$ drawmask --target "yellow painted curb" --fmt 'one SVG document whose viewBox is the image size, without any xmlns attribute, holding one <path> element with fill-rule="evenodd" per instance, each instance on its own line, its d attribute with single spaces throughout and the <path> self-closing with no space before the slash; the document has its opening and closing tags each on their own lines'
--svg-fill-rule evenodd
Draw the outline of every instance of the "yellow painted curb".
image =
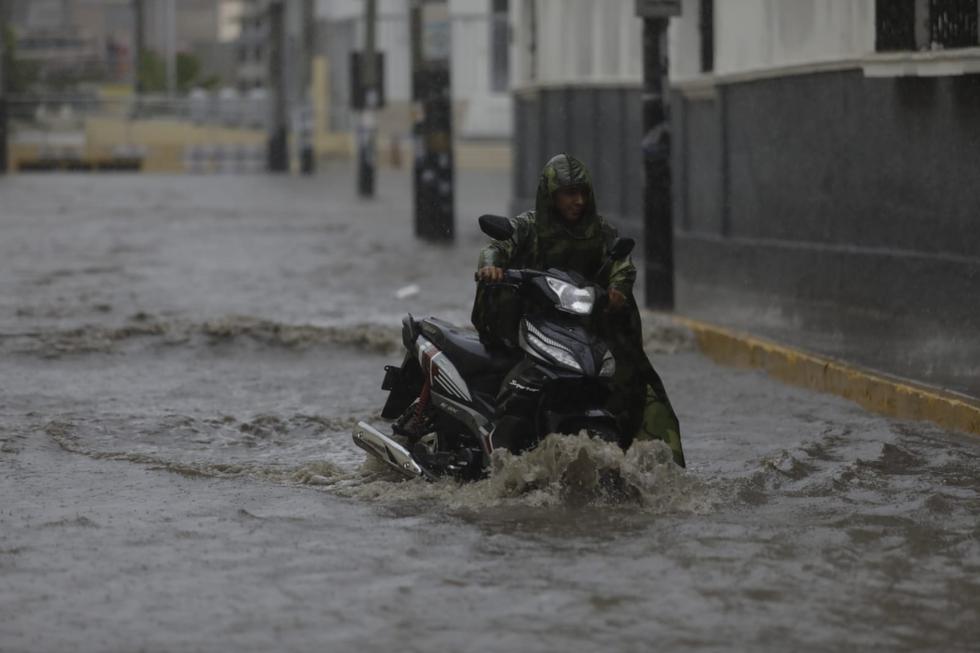
<svg viewBox="0 0 980 653">
<path fill-rule="evenodd" d="M 931 421 L 945 428 L 980 435 L 980 403 L 963 396 L 937 389 L 917 385 L 847 364 L 707 323 L 679 316 L 671 316 L 675 322 L 691 330 L 702 353 L 718 363 L 739 367 L 757 368 L 786 383 L 837 395 L 856 402 L 868 410 L 895 418 Z"/>
</svg>

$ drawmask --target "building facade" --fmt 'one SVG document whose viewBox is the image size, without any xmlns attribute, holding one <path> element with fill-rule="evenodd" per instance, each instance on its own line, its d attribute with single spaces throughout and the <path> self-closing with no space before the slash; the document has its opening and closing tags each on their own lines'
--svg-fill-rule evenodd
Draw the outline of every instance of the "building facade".
<svg viewBox="0 0 980 653">
<path fill-rule="evenodd" d="M 963 351 L 947 343 L 973 343 L 974 365 L 980 354 L 975 335 L 980 325 L 980 187 L 972 180 L 980 164 L 980 45 L 977 1 L 968 0 L 681 0 L 681 15 L 669 21 L 674 250 L 678 308 L 684 313 L 760 325 L 761 315 L 788 329 L 803 323 L 801 315 L 820 316 L 821 329 L 845 349 L 857 322 L 865 324 L 866 344 L 885 331 L 925 352 L 907 375 L 929 379 L 919 368 L 967 369 L 953 358 L 922 348 L 922 335 L 938 338 L 949 352 Z M 642 232 L 641 23 L 632 0 L 515 0 L 510 8 L 514 70 L 515 149 L 512 209 L 515 213 L 532 205 L 538 170 L 551 154 L 564 151 L 579 157 L 593 169 L 599 208 L 631 236 Z"/>
<path fill-rule="evenodd" d="M 980 325 L 980 189 L 972 180 L 980 166 L 980 49 L 977 2 L 956 0 L 741 0 L 737 3 L 684 0 L 684 14 L 671 26 L 676 258 L 681 307 L 726 304 L 743 311 L 774 310 L 791 317 L 798 307 L 833 307 L 828 313 L 871 315 L 887 327 L 951 334 L 954 329 L 975 334 Z"/>
<path fill-rule="evenodd" d="M 600 211 L 634 236 L 642 230 L 641 88 L 642 74 L 642 22 L 634 15 L 634 0 L 513 0 L 511 7 L 514 116 L 513 213 L 533 207 L 539 171 L 552 155 L 564 151 L 582 160 L 592 171 Z"/>
</svg>

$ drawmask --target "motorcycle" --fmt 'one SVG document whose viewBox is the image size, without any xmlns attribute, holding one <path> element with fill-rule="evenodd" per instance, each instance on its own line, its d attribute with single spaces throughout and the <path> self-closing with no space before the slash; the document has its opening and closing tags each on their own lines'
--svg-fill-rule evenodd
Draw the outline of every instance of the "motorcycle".
<svg viewBox="0 0 980 653">
<path fill-rule="evenodd" d="M 505 448 L 516 454 L 531 449 L 550 433 L 575 434 L 585 430 L 590 436 L 627 446 L 618 429 L 616 417 L 606 409 L 615 368 L 614 357 L 599 333 L 593 318 L 608 302 L 606 290 L 575 273 L 552 268 L 547 270 L 505 270 L 502 284 L 515 292 L 522 308 L 517 328 L 517 347 L 487 347 L 477 334 L 434 317 L 417 320 L 409 314 L 403 321 L 402 338 L 406 353 L 401 366 L 386 366 L 382 388 L 390 393 L 380 416 L 393 422 L 390 436 L 366 422 L 360 421 L 352 433 L 355 444 L 405 477 L 432 479 L 448 476 L 471 481 L 486 476 L 494 449 Z M 509 240 L 514 228 L 506 217 L 484 215 L 478 220 L 482 231 L 495 240 Z M 636 243 L 631 239 L 617 239 L 597 277 L 614 261 L 626 259 Z"/>
</svg>

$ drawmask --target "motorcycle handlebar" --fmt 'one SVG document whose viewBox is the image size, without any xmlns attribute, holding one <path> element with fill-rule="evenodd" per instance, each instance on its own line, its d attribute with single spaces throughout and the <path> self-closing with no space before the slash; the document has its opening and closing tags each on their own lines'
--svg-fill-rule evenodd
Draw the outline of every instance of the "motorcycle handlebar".
<svg viewBox="0 0 980 653">
<path fill-rule="evenodd" d="M 488 282 L 484 281 L 479 278 L 479 273 L 474 273 L 474 279 L 477 283 L 517 285 L 535 278 L 546 275 L 546 272 L 528 269 L 503 269 L 503 278 L 498 282 Z M 592 284 L 596 290 L 596 298 L 601 301 L 608 294 L 606 289 L 597 284 Z"/>
<path fill-rule="evenodd" d="M 539 271 L 522 269 L 504 269 L 502 279 L 497 282 L 488 282 L 480 279 L 479 272 L 474 273 L 474 279 L 477 283 L 520 284 L 534 277 L 543 275 L 544 273 Z"/>
</svg>

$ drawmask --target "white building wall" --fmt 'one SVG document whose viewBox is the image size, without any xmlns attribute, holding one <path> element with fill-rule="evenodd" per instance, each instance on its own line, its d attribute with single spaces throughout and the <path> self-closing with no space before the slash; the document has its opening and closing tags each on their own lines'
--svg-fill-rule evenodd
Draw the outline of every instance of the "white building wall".
<svg viewBox="0 0 980 653">
<path fill-rule="evenodd" d="M 454 97 L 467 101 L 461 123 L 457 127 L 457 132 L 461 137 L 478 138 L 510 137 L 513 129 L 512 102 L 509 92 L 493 92 L 491 80 L 490 0 L 450 0 L 449 4 L 452 21 L 452 61 L 451 80 Z"/>
<path fill-rule="evenodd" d="M 714 75 L 725 75 L 749 73 L 783 67 L 857 59 L 874 52 L 875 28 L 875 0 L 716 0 L 714 6 L 715 60 Z M 682 81 L 700 76 L 700 38 L 698 4 L 697 0 L 683 0 L 683 15 L 671 21 L 671 77 L 673 81 Z"/>
<path fill-rule="evenodd" d="M 671 80 L 683 80 L 697 77 L 701 75 L 701 33 L 699 19 L 699 0 L 682 0 L 682 12 L 680 17 L 672 18 L 669 26 L 668 39 L 670 76 Z"/>
<path fill-rule="evenodd" d="M 513 32 L 511 60 L 515 87 L 550 85 L 640 84 L 642 79 L 642 21 L 635 17 L 635 0 L 511 0 L 511 20 Z"/>
</svg>

